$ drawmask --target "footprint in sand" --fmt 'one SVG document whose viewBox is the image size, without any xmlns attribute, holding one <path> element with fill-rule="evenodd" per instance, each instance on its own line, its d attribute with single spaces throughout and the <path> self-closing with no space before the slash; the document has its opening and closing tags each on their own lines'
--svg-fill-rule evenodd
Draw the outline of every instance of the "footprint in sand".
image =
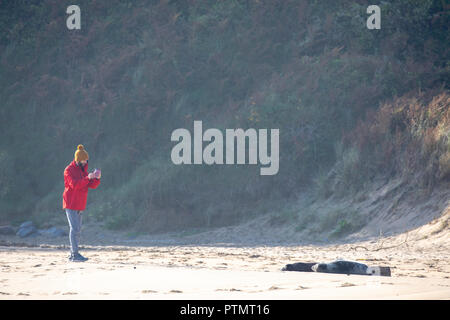
<svg viewBox="0 0 450 320">
<path fill-rule="evenodd" d="M 144 294 L 153 293 L 157 293 L 157 291 L 153 290 L 143 290 L 140 292 Z"/>
<path fill-rule="evenodd" d="M 273 285 L 275 286 L 271 286 L 268 290 L 278 290 L 283 288 Z"/>
<path fill-rule="evenodd" d="M 216 270 L 227 270 L 227 267 L 219 266 L 213 268 Z"/>
<path fill-rule="evenodd" d="M 172 290 L 168 293 L 182 293 L 182 291 L 180 290 Z"/>
<path fill-rule="evenodd" d="M 309 287 L 305 287 L 300 285 L 295 289 L 298 290 L 302 290 L 309 289 Z"/>
<path fill-rule="evenodd" d="M 355 286 L 357 285 L 347 282 L 343 283 L 339 286 L 342 287 L 348 287 Z"/>
</svg>

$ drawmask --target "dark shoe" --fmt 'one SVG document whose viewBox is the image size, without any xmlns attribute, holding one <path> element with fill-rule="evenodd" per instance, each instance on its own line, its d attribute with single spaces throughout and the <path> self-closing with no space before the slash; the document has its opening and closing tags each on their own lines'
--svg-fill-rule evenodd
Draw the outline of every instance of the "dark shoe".
<svg viewBox="0 0 450 320">
<path fill-rule="evenodd" d="M 70 261 L 75 262 L 84 262 L 88 260 L 88 258 L 83 257 L 81 254 L 77 253 L 73 254 L 69 259 Z"/>
</svg>

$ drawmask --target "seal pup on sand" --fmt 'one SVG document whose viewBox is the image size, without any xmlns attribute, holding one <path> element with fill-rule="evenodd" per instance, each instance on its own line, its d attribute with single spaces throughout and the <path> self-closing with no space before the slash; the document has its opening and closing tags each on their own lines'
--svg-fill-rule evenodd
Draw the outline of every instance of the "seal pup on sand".
<svg viewBox="0 0 450 320">
<path fill-rule="evenodd" d="M 303 262 L 288 264 L 280 270 L 285 271 L 290 271 L 313 272 L 320 272 L 329 273 L 346 274 L 348 275 L 353 274 L 366 275 L 387 276 L 391 276 L 390 267 L 376 266 L 368 266 L 364 264 L 356 262 L 350 261 L 339 260 L 329 263 L 319 263 Z"/>
<path fill-rule="evenodd" d="M 352 274 L 367 275 L 390 276 L 390 272 L 389 268 L 383 267 L 370 267 L 364 264 L 358 262 L 338 260 L 330 263 L 318 263 L 311 267 L 312 270 L 316 272 L 334 273 L 345 274 L 349 275 Z"/>
</svg>

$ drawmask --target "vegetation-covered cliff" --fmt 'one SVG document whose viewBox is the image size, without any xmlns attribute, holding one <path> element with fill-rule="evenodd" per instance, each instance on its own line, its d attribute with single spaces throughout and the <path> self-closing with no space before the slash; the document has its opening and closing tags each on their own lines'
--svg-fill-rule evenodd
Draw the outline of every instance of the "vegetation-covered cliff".
<svg viewBox="0 0 450 320">
<path fill-rule="evenodd" d="M 350 196 L 377 177 L 411 179 L 418 188 L 430 190 L 450 180 L 449 5 L 439 0 L 411 0 L 381 1 L 381 30 L 370 30 L 366 27 L 367 7 L 374 3 L 364 0 L 315 1 L 299 0 L 198 1 L 78 0 L 81 11 L 81 30 L 68 30 L 66 9 L 72 2 L 55 0 L 33 1 L 0 1 L 0 220 L 11 221 L 32 217 L 37 223 L 64 218 L 62 209 L 63 169 L 72 160 L 76 146 L 82 143 L 90 154 L 90 168 L 98 167 L 103 171 L 101 187 L 89 194 L 87 215 L 106 223 L 109 228 L 129 228 L 149 232 L 220 226 L 238 223 L 280 208 L 305 192 L 322 198 Z M 204 128 L 278 128 L 280 132 L 280 170 L 273 176 L 259 176 L 259 166 L 173 165 L 170 156 L 172 147 L 171 134 L 176 127 L 193 131 L 193 120 L 202 120 Z"/>
</svg>

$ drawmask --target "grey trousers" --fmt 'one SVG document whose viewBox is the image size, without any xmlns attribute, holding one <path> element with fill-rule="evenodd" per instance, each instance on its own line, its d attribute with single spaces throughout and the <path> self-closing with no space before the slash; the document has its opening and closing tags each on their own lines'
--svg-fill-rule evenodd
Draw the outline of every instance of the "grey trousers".
<svg viewBox="0 0 450 320">
<path fill-rule="evenodd" d="M 74 210 L 66 209 L 66 213 L 68 220 L 70 228 L 69 236 L 71 248 L 70 253 L 74 254 L 78 253 L 78 247 L 80 240 L 81 231 L 82 219 L 82 211 L 78 211 Z"/>
</svg>

